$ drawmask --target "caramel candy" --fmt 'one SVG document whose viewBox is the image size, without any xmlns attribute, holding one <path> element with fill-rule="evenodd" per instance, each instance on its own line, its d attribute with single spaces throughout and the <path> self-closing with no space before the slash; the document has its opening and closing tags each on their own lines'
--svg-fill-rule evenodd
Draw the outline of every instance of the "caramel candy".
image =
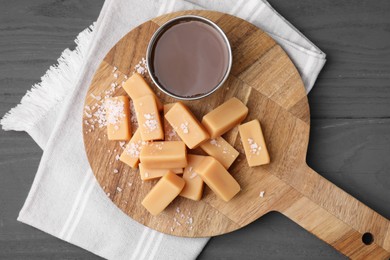
<svg viewBox="0 0 390 260">
<path fill-rule="evenodd" d="M 199 165 L 195 169 L 195 171 L 203 180 L 210 188 L 214 193 L 222 199 L 227 202 L 233 198 L 240 190 L 240 186 L 238 183 L 223 166 L 223 165 L 211 156 L 207 156 L 207 157 L 203 159 Z"/>
<path fill-rule="evenodd" d="M 161 140 L 164 138 L 164 134 L 158 109 L 157 108 L 155 98 L 151 95 L 147 95 L 134 100 L 133 99 L 134 106 L 142 140 L 144 141 Z"/>
<path fill-rule="evenodd" d="M 170 103 L 168 104 L 164 104 L 163 110 L 164 114 L 164 129 L 165 141 L 181 141 L 180 137 L 178 136 L 176 132 L 166 119 L 165 116 L 168 111 L 172 108 L 175 103 Z"/>
<path fill-rule="evenodd" d="M 156 104 L 159 111 L 163 110 L 163 106 L 161 102 L 147 83 L 141 75 L 137 73 L 134 73 L 130 78 L 129 77 L 125 83 L 124 82 L 123 88 L 130 97 L 133 100 L 137 99 L 146 95 L 153 95 L 156 100 Z"/>
<path fill-rule="evenodd" d="M 142 147 L 147 143 L 143 141 L 142 141 L 139 129 L 136 130 L 136 131 L 129 142 L 126 146 L 119 159 L 121 161 L 133 168 L 137 168 L 139 162 L 139 158 Z"/>
<path fill-rule="evenodd" d="M 178 102 L 166 113 L 165 118 L 173 128 L 183 141 L 190 149 L 194 149 L 200 144 L 208 139 L 209 139 L 209 135 L 200 123 L 195 117 L 189 109 L 181 102 Z"/>
<path fill-rule="evenodd" d="M 150 191 L 143 200 L 142 204 L 151 214 L 156 216 L 164 210 L 179 194 L 185 185 L 185 181 L 180 177 L 171 172 L 167 172 Z"/>
<path fill-rule="evenodd" d="M 265 142 L 264 138 L 259 121 L 257 119 L 246 123 L 239 126 L 239 131 L 246 156 L 249 166 L 257 166 L 266 164 L 270 163 L 270 159 Z"/>
<path fill-rule="evenodd" d="M 114 97 L 106 99 L 104 104 L 106 112 L 107 130 L 107 136 L 109 140 L 129 140 L 131 137 L 130 114 L 129 103 L 129 99 L 124 96 L 117 96 L 119 97 Z"/>
<path fill-rule="evenodd" d="M 238 156 L 239 154 L 240 153 L 223 138 L 222 137 L 218 137 L 209 140 L 201 144 L 200 147 L 209 155 L 213 157 L 219 161 L 226 169 L 228 169 Z"/>
<path fill-rule="evenodd" d="M 162 177 L 163 176 L 170 171 L 173 173 L 178 174 L 184 173 L 183 172 L 183 168 L 171 169 L 157 169 L 147 168 L 143 167 L 143 164 L 139 164 L 140 176 L 143 181 L 151 180 Z"/>
<path fill-rule="evenodd" d="M 204 116 L 202 120 L 202 123 L 210 134 L 211 138 L 215 138 L 222 135 L 245 119 L 248 113 L 248 108 L 237 98 L 233 97 L 216 108 Z"/>
<path fill-rule="evenodd" d="M 199 177 L 195 171 L 195 168 L 201 163 L 204 158 L 206 158 L 205 156 L 188 154 L 187 158 L 188 160 L 188 164 L 186 168 L 184 169 L 183 180 L 184 178 L 186 184 L 182 191 L 181 190 L 180 196 L 193 200 L 198 201 L 201 199 L 203 191 L 204 183 L 201 177 Z"/>
<path fill-rule="evenodd" d="M 180 141 L 163 141 L 161 142 L 156 142 L 150 143 L 144 146 L 141 151 L 140 158 L 142 165 L 147 168 L 158 169 L 164 169 L 183 168 L 187 166 L 186 149 L 184 142 Z"/>
</svg>

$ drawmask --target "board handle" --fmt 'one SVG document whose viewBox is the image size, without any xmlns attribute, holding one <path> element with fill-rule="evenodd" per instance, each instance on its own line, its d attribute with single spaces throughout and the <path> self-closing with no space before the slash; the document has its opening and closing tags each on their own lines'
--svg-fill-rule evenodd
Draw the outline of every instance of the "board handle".
<svg viewBox="0 0 390 260">
<path fill-rule="evenodd" d="M 308 166 L 304 164 L 297 174 L 297 176 L 304 177 L 304 182 L 301 181 L 300 187 L 295 190 L 300 190 L 301 196 L 296 197 L 288 206 L 278 210 L 283 214 L 339 251 L 352 259 L 389 259 L 390 255 L 390 224 L 389 220 L 385 218 L 356 199 L 318 174 Z"/>
</svg>

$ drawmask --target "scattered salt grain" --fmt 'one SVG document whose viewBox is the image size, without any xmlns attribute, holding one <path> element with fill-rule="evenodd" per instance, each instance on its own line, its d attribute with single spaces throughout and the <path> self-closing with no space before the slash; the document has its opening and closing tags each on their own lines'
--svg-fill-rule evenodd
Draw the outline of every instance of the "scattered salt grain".
<svg viewBox="0 0 390 260">
<path fill-rule="evenodd" d="M 189 132 L 188 122 L 185 122 L 181 124 L 180 127 L 182 130 L 184 134 L 188 134 Z"/>
<path fill-rule="evenodd" d="M 148 68 L 147 67 L 146 59 L 144 58 L 142 58 L 140 62 L 136 65 L 135 64 L 134 71 L 135 72 L 143 76 L 146 76 Z"/>
<path fill-rule="evenodd" d="M 101 100 L 101 96 L 96 96 L 92 93 L 89 95 L 96 100 L 99 101 Z"/>
<path fill-rule="evenodd" d="M 189 178 L 192 179 L 196 177 L 197 175 L 196 171 L 195 173 L 194 171 L 190 176 Z"/>
<path fill-rule="evenodd" d="M 215 146 L 218 146 L 218 143 L 216 139 L 212 139 L 208 142 L 211 144 Z"/>
<path fill-rule="evenodd" d="M 118 155 L 117 156 L 116 154 L 115 159 L 117 162 L 120 158 L 120 156 Z"/>
<path fill-rule="evenodd" d="M 180 213 L 180 208 L 178 206 L 176 209 L 177 214 L 178 213 Z"/>
<path fill-rule="evenodd" d="M 112 72 L 118 71 L 116 70 L 119 69 L 115 66 L 114 65 Z"/>
<path fill-rule="evenodd" d="M 178 136 L 177 135 L 175 130 L 174 129 L 170 129 L 169 133 L 168 131 L 168 136 L 167 137 L 168 141 L 170 141 L 174 139 L 174 137 Z"/>
<path fill-rule="evenodd" d="M 114 78 L 118 78 L 118 74 L 116 73 L 113 74 Z"/>
<path fill-rule="evenodd" d="M 134 158 L 139 157 L 141 150 L 144 144 L 140 141 L 136 142 L 138 143 L 129 143 L 125 149 L 125 152 L 130 156 Z"/>
<path fill-rule="evenodd" d="M 119 187 L 118 187 L 115 189 L 119 192 L 122 192 L 122 189 Z"/>
<path fill-rule="evenodd" d="M 265 193 L 265 191 L 261 191 L 259 195 L 262 199 L 263 198 Z"/>
<path fill-rule="evenodd" d="M 114 169 L 113 172 L 115 174 L 117 174 L 119 172 L 118 169 Z"/>
<path fill-rule="evenodd" d="M 257 143 L 256 144 L 252 138 L 248 138 L 248 140 L 247 140 L 250 147 L 250 151 L 252 155 L 253 154 L 259 155 L 261 148 Z"/>
<path fill-rule="evenodd" d="M 124 102 L 120 100 L 114 99 L 107 99 L 105 103 L 105 107 L 106 111 L 110 111 L 108 112 L 106 118 L 107 124 L 111 124 L 117 126 L 118 122 L 119 124 L 125 116 L 124 111 Z"/>
<path fill-rule="evenodd" d="M 153 131 L 157 129 L 158 125 L 158 123 L 156 119 L 155 120 L 155 116 L 154 113 L 149 113 L 151 114 L 144 114 L 144 117 L 146 120 L 144 124 L 144 126 L 148 128 L 150 130 L 148 131 Z"/>
</svg>

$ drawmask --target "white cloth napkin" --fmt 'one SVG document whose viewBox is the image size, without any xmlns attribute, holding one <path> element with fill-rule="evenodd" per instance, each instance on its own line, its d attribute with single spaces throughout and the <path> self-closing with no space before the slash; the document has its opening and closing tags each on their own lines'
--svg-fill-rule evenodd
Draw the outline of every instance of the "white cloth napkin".
<svg viewBox="0 0 390 260">
<path fill-rule="evenodd" d="M 137 223 L 127 216 L 112 203 L 97 183 L 91 170 L 84 150 L 81 123 L 84 99 L 93 75 L 102 59 L 112 46 L 131 29 L 156 16 L 175 11 L 194 9 L 208 9 L 227 13 L 246 19 L 270 34 L 287 52 L 297 67 L 303 79 L 307 92 L 311 89 L 325 62 L 325 54 L 282 17 L 264 0 L 187 1 L 177 0 L 145 0 L 137 3 L 127 0 L 107 0 L 95 25 L 81 33 L 76 40 L 78 46 L 75 51 L 65 50 L 58 61 L 58 65 L 50 68 L 40 83 L 36 85 L 25 95 L 20 104 L 5 115 L 1 121 L 4 130 L 26 131 L 44 151 L 34 182 L 24 205 L 19 215 L 18 220 L 108 259 L 195 259 L 209 239 L 193 239 L 170 236 L 152 230 Z"/>
</svg>

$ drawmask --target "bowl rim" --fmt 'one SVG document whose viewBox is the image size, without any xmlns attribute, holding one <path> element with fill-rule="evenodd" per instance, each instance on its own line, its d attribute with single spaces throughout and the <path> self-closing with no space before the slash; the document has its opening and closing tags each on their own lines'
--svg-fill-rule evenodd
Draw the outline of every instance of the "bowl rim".
<svg viewBox="0 0 390 260">
<path fill-rule="evenodd" d="M 176 17 L 169 20 L 163 24 L 155 31 L 150 40 L 147 47 L 146 58 L 146 64 L 148 69 L 148 73 L 151 79 L 158 89 L 164 93 L 174 98 L 181 100 L 198 100 L 202 98 L 206 97 L 212 94 L 220 88 L 224 84 L 228 77 L 230 73 L 232 65 L 232 52 L 230 43 L 225 33 L 217 24 L 210 20 L 202 16 L 196 15 L 183 15 Z M 179 22 L 181 20 L 195 20 L 203 22 L 209 25 L 219 32 L 223 39 L 227 48 L 228 54 L 228 64 L 224 75 L 220 82 L 213 88 L 210 91 L 200 95 L 187 97 L 180 96 L 173 93 L 165 89 L 158 81 L 154 76 L 150 64 L 152 64 L 152 51 L 155 44 L 160 35 L 168 28 L 172 25 Z"/>
</svg>

